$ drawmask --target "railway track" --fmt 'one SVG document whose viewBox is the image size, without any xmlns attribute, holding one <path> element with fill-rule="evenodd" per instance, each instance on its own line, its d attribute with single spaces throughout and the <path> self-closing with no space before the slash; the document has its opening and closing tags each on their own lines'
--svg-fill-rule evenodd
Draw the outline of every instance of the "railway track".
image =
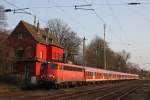
<svg viewBox="0 0 150 100">
<path fill-rule="evenodd" d="M 80 99 L 93 100 L 95 97 L 95 100 L 103 99 L 112 97 L 111 96 L 111 95 L 115 96 L 114 94 L 116 93 L 121 94 L 113 98 L 117 98 L 119 100 L 121 98 L 122 98 L 127 95 L 133 91 L 134 91 L 134 89 L 130 87 L 125 87 L 127 84 L 132 84 L 139 83 L 136 81 L 131 81 L 129 82 L 125 82 L 106 84 L 101 85 L 85 86 L 75 88 L 67 89 L 52 90 L 48 91 L 42 91 L 38 90 L 32 91 L 23 91 L 11 93 L 3 94 L 3 97 L 8 97 L 5 99 L 9 99 L 10 98 L 14 100 L 27 100 L 25 99 L 32 100 L 64 100 L 82 100 Z M 120 87 L 124 87 L 123 89 Z M 122 93 L 122 94 L 119 93 L 123 92 Z M 136 88 L 135 85 L 134 87 Z M 110 99 L 105 99 L 108 100 Z M 118 89 L 119 87 L 119 91 Z M 1 99 L 1 95 L 0 97 Z"/>
<path fill-rule="evenodd" d="M 129 94 L 136 90 L 138 88 L 140 88 L 138 86 L 132 89 L 129 89 L 129 90 L 125 92 L 121 95 L 116 98 L 116 100 L 120 100 L 124 98 Z"/>
<path fill-rule="evenodd" d="M 86 98 L 88 95 L 93 95 L 99 93 L 100 91 L 103 92 L 102 94 L 106 93 L 106 91 L 112 91 L 117 88 L 120 87 L 122 87 L 127 84 L 126 82 L 122 84 L 118 83 L 120 84 L 111 85 L 107 86 L 109 85 L 93 88 L 87 89 L 85 90 L 77 91 L 66 93 L 59 94 L 53 95 L 49 95 L 40 97 L 36 97 L 36 99 L 34 100 L 42 100 L 40 99 L 49 100 L 59 100 L 57 99 L 62 100 L 75 100 L 80 99 L 78 100 Z"/>
<path fill-rule="evenodd" d="M 42 100 L 42 99 L 46 100 L 50 99 L 51 100 L 58 100 L 59 98 L 59 100 L 63 99 L 61 100 L 66 99 L 71 99 L 75 98 L 73 99 L 83 96 L 93 93 L 94 93 L 101 89 L 105 89 L 109 87 L 105 86 L 99 86 L 99 87 L 84 89 L 86 90 L 82 90 L 82 88 L 76 91 L 75 90 L 67 92 L 68 93 L 63 92 L 65 93 L 51 95 L 43 96 L 35 97 L 35 100 Z"/>
<path fill-rule="evenodd" d="M 121 87 L 112 91 L 107 92 L 105 95 L 101 96 L 95 98 L 94 100 L 121 100 L 134 91 L 138 88 L 139 88 L 139 85 L 130 85 L 132 86 Z"/>
</svg>

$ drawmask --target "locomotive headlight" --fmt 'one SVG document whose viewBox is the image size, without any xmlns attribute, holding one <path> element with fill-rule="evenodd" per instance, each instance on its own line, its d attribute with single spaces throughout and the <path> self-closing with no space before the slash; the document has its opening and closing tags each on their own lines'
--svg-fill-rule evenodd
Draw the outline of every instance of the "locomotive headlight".
<svg viewBox="0 0 150 100">
<path fill-rule="evenodd" d="M 48 74 L 48 77 L 53 78 L 55 77 L 54 74 Z"/>
</svg>

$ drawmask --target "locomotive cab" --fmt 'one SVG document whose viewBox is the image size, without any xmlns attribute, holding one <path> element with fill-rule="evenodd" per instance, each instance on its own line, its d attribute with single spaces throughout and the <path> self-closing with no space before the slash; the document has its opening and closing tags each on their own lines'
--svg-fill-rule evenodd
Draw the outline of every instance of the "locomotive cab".
<svg viewBox="0 0 150 100">
<path fill-rule="evenodd" d="M 45 63 L 41 65 L 41 69 L 40 73 L 41 71 L 40 78 L 42 82 L 42 83 L 46 83 L 45 82 L 49 84 L 55 84 L 58 82 L 56 81 L 58 76 L 57 73 L 58 75 L 58 71 L 59 67 L 58 64 L 52 63 L 50 63 L 48 64 Z"/>
</svg>

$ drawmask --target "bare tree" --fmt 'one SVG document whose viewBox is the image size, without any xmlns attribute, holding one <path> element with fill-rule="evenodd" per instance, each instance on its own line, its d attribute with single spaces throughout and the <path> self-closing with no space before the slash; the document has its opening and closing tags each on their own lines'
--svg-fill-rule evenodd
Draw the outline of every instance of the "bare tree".
<svg viewBox="0 0 150 100">
<path fill-rule="evenodd" d="M 106 68 L 109 70 L 116 70 L 120 71 L 127 72 L 129 71 L 128 62 L 129 57 L 130 59 L 130 54 L 123 50 L 122 52 L 117 53 L 115 52 L 110 48 L 109 47 L 107 43 L 107 42 L 100 38 L 96 37 L 96 39 L 95 37 L 87 47 L 86 54 L 87 58 L 86 56 L 87 64 L 88 66 L 92 66 L 100 68 L 104 68 L 104 41 L 106 45 L 106 66 L 107 64 Z"/>
<path fill-rule="evenodd" d="M 130 58 L 130 54 L 128 53 L 124 50 L 123 51 L 118 53 L 118 64 L 119 62 L 118 66 L 119 64 L 118 68 L 119 66 L 119 71 L 123 71 L 126 72 L 127 70 L 127 66 L 128 68 L 127 63 L 128 59 Z"/>
<path fill-rule="evenodd" d="M 6 63 L 5 59 L 6 57 L 5 53 L 6 49 L 5 50 L 6 47 L 6 39 L 8 36 L 7 32 L 5 30 L 6 24 L 7 26 L 6 22 L 6 18 L 4 10 L 4 8 L 1 4 L 0 7 L 0 56 L 1 54 L 0 61 L 0 74 L 3 74 L 5 72 L 6 66 L 5 67 Z"/>
<path fill-rule="evenodd" d="M 88 61 L 86 61 L 88 66 L 92 66 L 102 68 L 104 67 L 104 43 L 105 41 L 103 39 L 96 37 L 96 39 L 95 37 L 87 47 L 86 54 L 86 60 Z M 106 42 L 105 44 L 106 44 L 105 48 L 108 49 L 108 46 Z M 107 50 L 106 51 L 107 53 Z"/>
<path fill-rule="evenodd" d="M 6 60 L 6 58 L 8 58 L 8 56 L 6 54 L 7 47 L 8 48 L 10 47 L 7 45 L 7 41 L 6 41 L 8 36 L 8 32 L 7 34 L 5 30 L 5 32 L 0 31 L 0 56 L 1 54 L 0 61 L 0 74 L 4 74 L 8 67 L 8 66 L 5 65 L 8 64 Z"/>
<path fill-rule="evenodd" d="M 54 42 L 58 43 L 63 47 L 64 47 L 66 59 L 65 61 L 69 60 L 74 61 L 74 55 L 78 54 L 80 45 L 81 44 L 81 40 L 74 31 L 72 31 L 68 25 L 69 24 L 67 24 L 60 19 L 51 19 L 50 21 L 49 19 L 47 26 L 49 29 L 50 33 L 52 33 L 54 37 Z"/>
</svg>

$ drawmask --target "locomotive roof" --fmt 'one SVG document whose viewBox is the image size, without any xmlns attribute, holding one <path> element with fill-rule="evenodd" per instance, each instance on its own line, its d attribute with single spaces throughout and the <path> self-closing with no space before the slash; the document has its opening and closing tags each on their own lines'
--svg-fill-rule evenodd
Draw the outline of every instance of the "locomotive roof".
<svg viewBox="0 0 150 100">
<path fill-rule="evenodd" d="M 128 75 L 126 74 L 131 75 L 135 75 L 137 74 L 133 74 L 121 72 L 113 71 L 102 69 L 89 67 L 85 67 L 85 70 L 89 71 L 87 70 L 91 71 L 96 72 L 94 71 L 99 71 L 105 73 L 112 73 L 117 74 Z"/>
</svg>

